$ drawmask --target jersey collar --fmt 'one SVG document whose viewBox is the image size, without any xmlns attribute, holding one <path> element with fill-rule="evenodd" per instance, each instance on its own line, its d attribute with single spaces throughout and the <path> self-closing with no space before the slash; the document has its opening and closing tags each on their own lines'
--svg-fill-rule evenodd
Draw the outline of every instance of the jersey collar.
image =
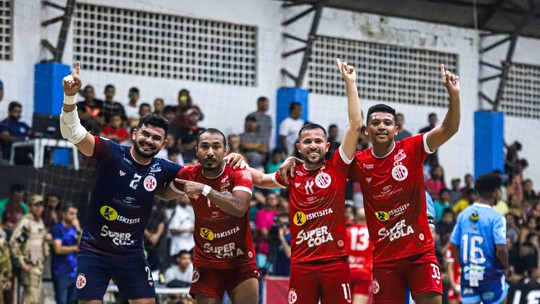
<svg viewBox="0 0 540 304">
<path fill-rule="evenodd" d="M 476 202 L 472 204 L 474 205 L 472 206 L 476 206 L 485 208 L 492 209 L 492 206 L 485 204 Z"/>
</svg>

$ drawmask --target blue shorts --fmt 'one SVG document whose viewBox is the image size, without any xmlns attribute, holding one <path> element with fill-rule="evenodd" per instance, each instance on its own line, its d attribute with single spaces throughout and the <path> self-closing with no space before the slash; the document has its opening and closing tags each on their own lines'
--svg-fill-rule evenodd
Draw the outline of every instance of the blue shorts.
<svg viewBox="0 0 540 304">
<path fill-rule="evenodd" d="M 484 281 L 480 282 L 480 286 L 476 287 L 472 287 L 468 286 L 468 282 L 462 282 L 461 286 L 462 302 L 464 304 L 478 303 L 481 302 L 485 304 L 497 304 L 502 303 L 508 294 L 509 286 L 505 281 L 505 277 L 502 276 L 501 280 L 495 281 Z"/>
<path fill-rule="evenodd" d="M 78 263 L 76 284 L 77 290 L 76 296 L 78 300 L 102 300 L 109 284 L 111 278 L 117 285 L 120 293 L 127 299 L 155 298 L 155 292 L 154 283 L 148 263 L 145 257 L 111 257 L 99 255 L 88 251 L 78 252 L 77 261 Z"/>
</svg>

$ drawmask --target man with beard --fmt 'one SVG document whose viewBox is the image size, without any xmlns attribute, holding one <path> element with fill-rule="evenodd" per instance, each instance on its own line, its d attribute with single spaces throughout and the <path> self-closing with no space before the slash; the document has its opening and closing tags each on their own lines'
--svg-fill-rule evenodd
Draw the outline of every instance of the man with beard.
<svg viewBox="0 0 540 304">
<path fill-rule="evenodd" d="M 195 231 L 194 266 L 193 277 L 190 289 L 190 293 L 198 303 L 209 304 L 221 303 L 221 299 L 226 290 L 234 304 L 258 304 L 259 286 L 257 268 L 248 212 L 252 191 L 252 182 L 250 173 L 244 169 L 234 169 L 224 161 L 227 146 L 225 135 L 217 129 L 209 128 L 202 132 L 198 137 L 196 145 L 196 154 L 199 164 L 183 168 L 178 174 L 177 178 L 171 185 L 169 193 L 180 193 L 184 192 L 190 197 L 195 215 Z"/>
<path fill-rule="evenodd" d="M 291 231 L 291 273 L 288 297 L 290 303 L 314 304 L 319 303 L 351 303 L 350 278 L 346 247 L 347 235 L 345 223 L 345 195 L 346 181 L 350 165 L 354 157 L 362 123 L 359 98 L 356 86 L 356 70 L 338 59 L 337 62 L 345 82 L 348 100 L 349 125 L 345 132 L 343 142 L 330 159 L 325 160 L 325 156 L 330 146 L 326 131 L 323 127 L 317 124 L 308 124 L 302 127 L 298 134 L 298 142 L 295 147 L 300 153 L 304 163 L 298 165 L 293 169 L 297 172 L 287 181 L 281 178 L 278 172 L 271 174 L 265 174 L 250 167 L 254 186 L 265 188 L 287 187 L 289 191 Z"/>
<path fill-rule="evenodd" d="M 169 161 L 154 157 L 165 144 L 169 121 L 157 115 L 149 115 L 140 120 L 136 128 L 132 132 L 133 148 L 121 146 L 111 141 L 92 135 L 81 125 L 76 109 L 75 96 L 82 84 L 80 77 L 80 63 L 76 62 L 76 71 L 63 79 L 64 103 L 60 119 L 60 126 L 63 137 L 70 141 L 85 155 L 97 160 L 97 169 L 96 178 L 88 211 L 87 225 L 84 230 L 78 253 L 78 264 L 76 284 L 79 303 L 101 303 L 111 277 L 117 284 L 120 292 L 129 299 L 131 303 L 154 303 L 155 291 L 150 269 L 144 255 L 143 244 L 143 235 L 149 219 L 155 196 L 165 183 L 172 181 L 181 166 Z"/>
</svg>

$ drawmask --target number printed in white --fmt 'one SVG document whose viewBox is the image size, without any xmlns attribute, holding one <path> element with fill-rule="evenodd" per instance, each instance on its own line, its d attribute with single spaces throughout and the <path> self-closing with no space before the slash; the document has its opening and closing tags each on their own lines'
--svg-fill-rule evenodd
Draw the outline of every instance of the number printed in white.
<svg viewBox="0 0 540 304">
<path fill-rule="evenodd" d="M 476 264 L 483 264 L 486 260 L 482 248 L 478 245 L 481 245 L 484 241 L 483 236 L 472 236 L 470 239 L 470 245 L 469 244 L 469 236 L 470 235 L 466 234 L 462 236 L 463 242 L 463 253 L 462 251 L 463 262 L 466 263 L 470 262 Z"/>
<path fill-rule="evenodd" d="M 349 231 L 350 231 L 351 236 L 350 243 L 350 249 L 356 251 L 364 251 L 368 248 L 369 244 L 369 236 L 367 227 L 351 227 Z"/>
<path fill-rule="evenodd" d="M 432 278 L 437 279 L 435 280 L 440 280 L 441 278 L 440 270 L 438 266 L 436 264 L 432 263 L 430 264 L 432 267 L 433 272 L 432 274 Z"/>
<path fill-rule="evenodd" d="M 136 189 L 142 177 L 143 176 L 137 175 L 139 174 L 134 174 L 134 176 L 129 186 L 133 189 Z"/>
<path fill-rule="evenodd" d="M 313 189 L 314 181 L 307 181 L 305 186 L 305 190 L 307 194 L 312 194 L 314 193 Z"/>
<path fill-rule="evenodd" d="M 148 281 L 153 281 L 150 268 L 147 266 L 145 266 L 145 271 L 147 272 L 148 276 Z"/>
<path fill-rule="evenodd" d="M 343 283 L 345 284 L 341 284 L 343 289 L 344 295 L 344 299 L 347 300 L 351 300 L 352 296 L 351 295 L 350 287 L 348 283 Z"/>
</svg>

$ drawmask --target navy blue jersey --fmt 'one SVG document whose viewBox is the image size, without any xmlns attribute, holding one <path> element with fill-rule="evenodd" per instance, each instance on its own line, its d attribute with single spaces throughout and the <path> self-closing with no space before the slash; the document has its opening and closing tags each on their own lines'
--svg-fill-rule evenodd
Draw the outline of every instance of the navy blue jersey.
<svg viewBox="0 0 540 304">
<path fill-rule="evenodd" d="M 130 155 L 130 148 L 99 137 L 95 137 L 95 146 L 92 158 L 97 160 L 97 173 L 88 211 L 87 225 L 84 230 L 80 247 L 81 251 L 89 251 L 99 254 L 110 256 L 143 256 L 143 234 L 149 220 L 156 190 L 165 183 L 172 181 L 181 167 L 177 164 L 160 158 L 154 158 L 150 164 L 145 166 L 137 164 Z"/>
</svg>

